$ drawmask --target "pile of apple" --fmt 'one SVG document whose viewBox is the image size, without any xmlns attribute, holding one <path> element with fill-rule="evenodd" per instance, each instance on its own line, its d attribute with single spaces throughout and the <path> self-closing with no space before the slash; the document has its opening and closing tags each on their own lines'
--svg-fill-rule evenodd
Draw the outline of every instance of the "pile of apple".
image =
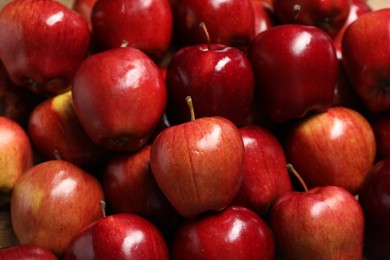
<svg viewBox="0 0 390 260">
<path fill-rule="evenodd" d="M 12 226 L 20 245 L 0 249 L 0 258 L 36 257 L 42 259 L 361 259 L 390 259 L 390 9 L 372 10 L 364 0 L 76 0 L 72 9 L 54 0 L 14 0 L 0 10 L 0 205 L 10 208 Z"/>
</svg>

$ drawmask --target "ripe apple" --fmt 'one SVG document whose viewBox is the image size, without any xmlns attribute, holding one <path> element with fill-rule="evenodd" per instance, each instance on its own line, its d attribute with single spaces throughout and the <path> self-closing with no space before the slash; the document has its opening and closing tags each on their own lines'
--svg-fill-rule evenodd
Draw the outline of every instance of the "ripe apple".
<svg viewBox="0 0 390 260">
<path fill-rule="evenodd" d="M 121 214 L 114 214 L 101 219 L 84 228 L 81 232 L 76 235 L 67 249 L 64 255 L 64 260 L 83 259 L 123 259 L 146 260 L 152 260 L 156 259 L 163 260 L 169 260 L 169 255 L 167 245 L 162 235 L 155 226 L 143 218 L 134 214 L 125 213 Z"/>
<path fill-rule="evenodd" d="M 57 256 L 53 254 L 50 250 L 44 247 L 36 245 L 28 244 L 23 245 L 17 244 L 19 245 L 16 245 L 4 248 L 0 248 L 0 259 L 18 259 L 41 260 L 58 260 Z"/>
<path fill-rule="evenodd" d="M 285 144 L 285 150 L 287 161 L 293 165 L 308 185 L 310 187 L 333 185 L 341 186 L 353 194 L 357 193 L 369 175 L 369 170 L 372 166 L 375 160 L 376 146 L 373 130 L 366 118 L 355 110 L 343 107 L 332 107 L 326 112 L 312 115 L 303 119 L 287 130 L 287 136 Z"/>
<path fill-rule="evenodd" d="M 181 0 L 175 2 L 172 7 L 174 17 L 176 33 L 175 38 L 181 46 L 191 45 L 205 43 L 206 41 L 204 33 L 199 24 L 203 22 L 207 26 L 212 43 L 217 43 L 238 48 L 246 52 L 254 36 L 254 14 L 253 7 L 250 0 Z"/>
<path fill-rule="evenodd" d="M 220 212 L 210 212 L 192 219 L 186 220 L 177 230 L 174 235 L 174 239 L 172 244 L 171 257 L 173 260 L 180 259 L 251 259 L 260 259 L 269 260 L 274 259 L 275 254 L 273 237 L 270 229 L 264 221 L 254 212 L 244 207 L 236 206 L 230 206 Z"/>
<path fill-rule="evenodd" d="M 390 109 L 390 95 L 388 92 L 390 77 L 389 71 L 390 67 L 389 61 L 390 57 L 390 50 L 388 47 L 390 44 L 390 33 L 389 29 L 390 23 L 390 8 L 386 8 L 373 11 L 360 16 L 357 20 L 348 27 L 344 34 L 342 45 L 343 60 L 346 70 L 356 92 L 363 101 L 369 111 L 382 111 Z"/>
<path fill-rule="evenodd" d="M 359 202 L 363 210 L 365 221 L 365 247 L 368 255 L 372 255 L 373 259 L 390 259 L 390 253 L 389 249 L 390 243 L 390 225 L 389 221 L 390 215 L 390 206 L 389 202 L 390 194 L 390 159 L 388 158 L 379 161 L 372 167 L 370 175 L 364 186 L 359 193 Z"/>
<path fill-rule="evenodd" d="M 274 0 L 273 3 L 274 11 L 280 22 L 286 24 L 291 23 L 316 26 L 328 33 L 333 38 L 341 29 L 348 17 L 350 10 L 352 0 Z"/>
<path fill-rule="evenodd" d="M 109 150 L 122 151 L 134 151 L 144 146 L 160 121 L 165 111 L 167 91 L 164 79 L 157 65 L 144 53 L 138 49 L 127 47 L 120 47 L 95 54 L 89 57 L 81 64 L 76 73 L 73 81 L 72 96 L 75 112 L 86 132 L 93 142 Z"/>
<path fill-rule="evenodd" d="M 58 256 L 64 253 L 65 249 L 69 246 L 71 240 L 81 229 L 100 218 L 102 214 L 99 202 L 104 199 L 103 189 L 95 177 L 68 162 L 60 160 L 51 160 L 34 165 L 21 176 L 15 186 L 11 201 L 11 219 L 13 228 L 16 236 L 21 244 L 34 244 L 48 248 Z"/>
<path fill-rule="evenodd" d="M 311 26 L 288 24 L 271 28 L 256 36 L 251 46 L 248 56 L 253 68 L 255 83 L 256 99 L 264 116 L 274 123 L 283 123 L 293 119 L 301 118 L 310 112 L 324 111 L 331 105 L 338 76 L 338 61 L 332 39 L 321 29 Z"/>
<path fill-rule="evenodd" d="M 45 100 L 34 108 L 30 116 L 28 123 L 28 133 L 30 138 L 36 149 L 43 158 L 45 160 L 61 159 L 72 163 L 84 169 L 99 165 L 104 158 L 108 155 L 108 152 L 93 142 L 86 133 L 80 123 L 76 115 L 73 107 L 71 90 L 67 92 L 55 95 Z"/>
<path fill-rule="evenodd" d="M 236 126 L 230 121 L 221 117 L 203 117 L 181 124 L 167 128 L 159 134 L 152 144 L 150 158 L 150 165 L 155 178 L 162 191 L 178 213 L 185 217 L 190 218 L 209 210 L 219 211 L 226 207 L 236 195 L 240 187 L 242 178 L 242 167 L 244 159 L 244 145 L 240 134 Z"/>
<path fill-rule="evenodd" d="M 57 1 L 16 0 L 9 3 L 0 11 L 0 58 L 3 62 L 10 77 L 16 85 L 25 87 L 37 93 L 57 93 L 62 92 L 69 87 L 74 74 L 81 61 L 85 59 L 89 51 L 90 43 L 90 32 L 87 24 L 83 18 L 78 13 Z"/>
<path fill-rule="evenodd" d="M 32 147 L 28 136 L 25 130 L 16 122 L 4 116 L 0 116 L 0 159 L 0 206 L 9 203 L 11 195 L 18 180 L 34 163 Z"/>
<path fill-rule="evenodd" d="M 92 30 L 91 17 L 92 9 L 97 0 L 74 0 L 72 7 L 72 9 L 79 13 L 85 20 L 88 24 L 91 30 Z"/>
<path fill-rule="evenodd" d="M 350 259 L 361 260 L 363 256 L 364 222 L 364 218 L 362 210 L 358 202 L 352 194 L 343 188 L 336 186 L 325 186 L 321 187 L 316 187 L 305 192 L 299 192 L 293 191 L 285 193 L 278 198 L 271 209 L 270 218 L 271 227 L 275 239 L 277 252 L 285 259 L 332 259 Z"/>
<path fill-rule="evenodd" d="M 186 122 L 190 120 L 190 113 L 185 100 L 186 96 L 191 96 L 193 100 L 193 105 L 198 118 L 212 116 L 221 116 L 227 118 L 238 126 L 243 125 L 249 114 L 254 94 L 254 79 L 251 65 L 245 54 L 237 48 L 219 44 L 199 44 L 184 47 L 177 51 L 173 57 L 168 67 L 166 77 L 166 81 L 168 92 L 167 115 L 169 121 L 173 124 L 177 124 Z"/>
<path fill-rule="evenodd" d="M 168 0 L 119 0 L 115 1 L 109 0 L 98 0 L 95 4 L 92 10 L 91 15 L 92 28 L 98 45 L 104 50 L 115 48 L 119 47 L 124 40 L 128 42 L 128 46 L 139 49 L 147 54 L 151 57 L 156 60 L 162 57 L 164 53 L 168 50 L 171 40 L 173 32 L 173 18 L 171 8 Z"/>
<path fill-rule="evenodd" d="M 237 195 L 231 204 L 245 206 L 260 215 L 265 214 L 277 197 L 286 192 L 292 190 L 292 184 L 286 166 L 286 158 L 282 146 L 274 134 L 269 130 L 263 127 L 254 125 L 249 125 L 238 129 L 242 137 L 245 149 L 245 157 L 242 172 L 242 182 L 241 187 Z"/>
<path fill-rule="evenodd" d="M 276 25 L 276 21 L 274 21 L 274 12 L 271 6 L 267 3 L 263 1 L 259 0 L 251 0 L 251 2 L 253 6 L 255 22 L 255 32 L 254 34 L 255 36 L 264 31 Z"/>
<path fill-rule="evenodd" d="M 390 158 L 390 111 L 382 111 L 384 112 L 375 113 L 371 113 L 370 123 L 373 129 L 375 135 L 376 145 L 376 156 L 377 161 L 382 160 L 388 158 Z"/>
</svg>

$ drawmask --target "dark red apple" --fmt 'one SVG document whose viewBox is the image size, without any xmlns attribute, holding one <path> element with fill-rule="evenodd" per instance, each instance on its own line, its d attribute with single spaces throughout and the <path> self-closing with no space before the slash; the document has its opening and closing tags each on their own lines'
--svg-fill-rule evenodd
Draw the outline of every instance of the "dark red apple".
<svg viewBox="0 0 390 260">
<path fill-rule="evenodd" d="M 87 24 L 83 18 L 78 13 L 57 1 L 16 0 L 9 3 L 0 11 L 0 58 L 3 62 L 12 80 L 16 85 L 25 87 L 37 93 L 57 93 L 62 92 L 70 87 L 70 83 L 79 64 L 83 61 L 89 52 L 90 42 L 90 32 Z"/>
<path fill-rule="evenodd" d="M 44 247 L 36 245 L 30 244 L 26 244 L 24 245 L 16 245 L 0 249 L 0 259 L 6 260 L 7 259 L 18 259 L 39 260 L 58 260 L 57 256 L 53 254 L 50 250 Z"/>
<path fill-rule="evenodd" d="M 376 148 L 377 154 L 376 152 L 377 160 L 384 160 L 382 159 L 390 158 L 390 111 L 386 111 L 378 113 L 373 113 L 371 114 L 370 123 L 373 129 L 375 136 L 376 144 Z"/>
<path fill-rule="evenodd" d="M 286 157 L 283 149 L 279 141 L 273 133 L 262 126 L 249 125 L 238 129 L 242 137 L 245 149 L 245 158 L 242 173 L 243 177 L 241 187 L 232 204 L 246 207 L 261 215 L 265 214 L 277 197 L 288 191 L 292 191 L 292 184 L 286 166 Z"/>
<path fill-rule="evenodd" d="M 67 249 L 64 255 L 64 260 L 91 259 L 123 259 L 146 260 L 155 260 L 153 259 L 165 260 L 169 260 L 169 252 L 165 241 L 163 237 L 156 227 L 145 219 L 134 214 L 125 213 L 123 214 L 114 214 L 101 219 L 84 228 L 81 232 L 76 235 Z"/>
<path fill-rule="evenodd" d="M 90 56 L 79 66 L 73 81 L 72 96 L 75 112 L 87 134 L 95 143 L 109 150 L 124 151 L 134 151 L 144 146 L 160 121 L 165 111 L 167 91 L 164 79 L 157 65 L 144 53 L 138 49 L 127 47 L 119 47 Z"/>
<path fill-rule="evenodd" d="M 324 111 L 331 105 L 338 76 L 338 61 L 332 39 L 321 29 L 310 26 L 288 24 L 271 28 L 256 36 L 253 42 L 248 56 L 253 68 L 256 85 L 256 99 L 265 117 L 276 123 L 282 123 L 290 120 L 304 117 L 306 113 Z"/>
<path fill-rule="evenodd" d="M 104 199 L 103 189 L 95 177 L 68 162 L 60 160 L 53 160 L 37 164 L 29 169 L 20 177 L 15 186 L 11 200 L 11 215 L 12 225 L 15 232 L 16 236 L 21 244 L 33 244 L 45 247 L 51 250 L 58 256 L 64 253 L 72 238 L 81 231 L 81 229 L 100 218 L 102 214 L 99 202 Z"/>
<path fill-rule="evenodd" d="M 268 4 L 263 1 L 259 0 L 251 0 L 251 2 L 253 6 L 255 22 L 255 32 L 254 34 L 255 36 L 264 31 L 276 25 L 276 21 L 274 21 L 274 12 L 272 8 Z"/>
<path fill-rule="evenodd" d="M 388 47 L 390 44 L 390 33 L 389 29 L 390 23 L 390 8 L 386 8 L 373 11 L 360 16 L 357 20 L 348 27 L 344 34 L 342 45 L 342 52 L 344 64 L 347 72 L 355 90 L 358 95 L 363 101 L 368 110 L 373 111 L 382 111 L 390 109 L 390 96 L 389 92 L 390 72 L 390 66 L 389 62 L 390 56 L 390 50 Z"/>
<path fill-rule="evenodd" d="M 249 259 L 253 260 L 257 259 L 270 260 L 275 258 L 274 240 L 270 229 L 264 221 L 255 213 L 247 208 L 236 206 L 231 206 L 220 212 L 204 214 L 193 219 L 186 220 L 178 229 L 174 235 L 171 254 L 172 260 L 187 259 Z"/>
</svg>

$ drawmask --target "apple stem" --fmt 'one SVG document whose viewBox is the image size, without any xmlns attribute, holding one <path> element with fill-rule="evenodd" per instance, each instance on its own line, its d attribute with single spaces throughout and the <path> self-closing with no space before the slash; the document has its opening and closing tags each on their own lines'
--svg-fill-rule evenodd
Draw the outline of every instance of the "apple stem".
<svg viewBox="0 0 390 260">
<path fill-rule="evenodd" d="M 308 188 L 303 179 L 302 178 L 294 168 L 292 164 L 289 163 L 285 166 L 287 166 L 288 171 L 292 173 L 298 180 L 302 186 L 304 190 L 307 194 L 308 190 Z"/>
<path fill-rule="evenodd" d="M 102 199 L 99 203 L 100 205 L 101 211 L 102 209 L 102 214 L 103 218 L 106 217 L 106 202 L 103 200 Z"/>
<path fill-rule="evenodd" d="M 301 10 L 301 5 L 297 4 L 296 3 L 293 7 L 294 11 L 294 19 L 296 20 L 298 17 L 299 13 Z"/>
<path fill-rule="evenodd" d="M 186 99 L 186 101 L 190 110 L 191 117 L 191 121 L 195 120 L 195 114 L 194 110 L 193 103 L 191 96 L 187 96 Z"/>
<path fill-rule="evenodd" d="M 209 50 L 211 50 L 211 43 L 210 36 L 205 23 L 203 22 L 202 21 L 199 25 L 202 29 L 205 35 L 207 43 L 208 49 Z"/>
<path fill-rule="evenodd" d="M 128 47 L 129 42 L 126 40 L 122 40 L 122 42 L 120 46 L 121 47 L 123 48 Z"/>
<path fill-rule="evenodd" d="M 53 152 L 53 155 L 56 160 L 62 160 L 60 153 L 56 148 Z"/>
</svg>

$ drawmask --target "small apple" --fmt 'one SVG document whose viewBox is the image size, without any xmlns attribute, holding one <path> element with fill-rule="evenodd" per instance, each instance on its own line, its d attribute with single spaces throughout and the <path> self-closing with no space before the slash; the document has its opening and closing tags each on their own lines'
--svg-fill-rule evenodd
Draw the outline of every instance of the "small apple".
<svg viewBox="0 0 390 260">
<path fill-rule="evenodd" d="M 27 244 L 23 245 L 17 244 L 19 245 L 16 245 L 4 248 L 0 248 L 0 259 L 12 259 L 45 260 L 58 260 L 57 256 L 53 254 L 50 250 L 44 247 L 36 245 L 31 244 Z"/>
</svg>

